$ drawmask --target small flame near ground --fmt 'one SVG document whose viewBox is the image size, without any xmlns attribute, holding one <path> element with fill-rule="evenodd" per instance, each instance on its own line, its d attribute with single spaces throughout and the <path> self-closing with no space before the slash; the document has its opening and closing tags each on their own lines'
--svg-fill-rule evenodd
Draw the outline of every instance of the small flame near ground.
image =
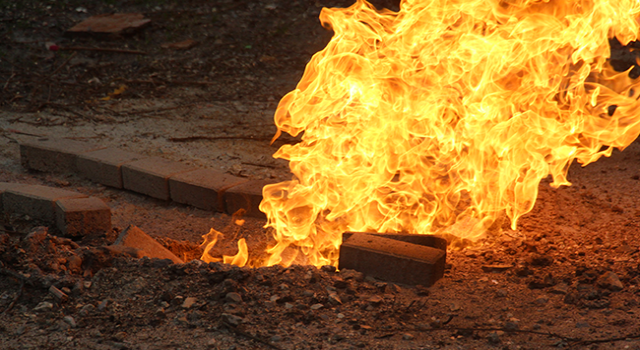
<svg viewBox="0 0 640 350">
<path fill-rule="evenodd" d="M 540 181 L 550 175 L 553 186 L 570 185 L 566 177 L 569 165 L 577 159 L 583 166 L 630 144 L 640 133 L 639 85 L 624 73 L 615 72 L 606 60 L 610 55 L 608 40 L 614 37 L 625 45 L 639 37 L 640 2 L 636 0 L 402 0 L 399 11 L 377 10 L 368 2 L 360 0 L 347 9 L 323 9 L 319 20 L 335 34 L 326 48 L 314 55 L 296 89 L 281 99 L 274 118 L 279 131 L 302 136 L 300 144 L 284 146 L 273 156 L 289 160 L 294 179 L 265 187 L 260 209 L 266 213 L 276 243 L 266 251 L 270 255 L 265 265 L 300 263 L 316 265 L 336 264 L 342 231 L 397 232 L 431 234 L 460 223 L 468 228 L 455 233 L 463 238 L 476 239 L 505 214 L 514 230 L 520 217 L 534 207 Z"/>
</svg>

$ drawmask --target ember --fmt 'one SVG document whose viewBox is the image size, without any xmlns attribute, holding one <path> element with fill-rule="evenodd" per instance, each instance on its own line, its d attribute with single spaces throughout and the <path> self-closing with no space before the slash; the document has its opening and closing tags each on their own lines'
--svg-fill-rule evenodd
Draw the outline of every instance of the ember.
<svg viewBox="0 0 640 350">
<path fill-rule="evenodd" d="M 293 180 L 265 187 L 261 209 L 268 215 L 268 226 L 275 228 L 277 244 L 270 248 L 268 265 L 302 263 L 317 265 L 336 264 L 341 232 L 347 231 L 431 234 L 462 220 L 471 220 L 473 228 L 461 234 L 462 238 L 477 239 L 505 212 L 514 229 L 520 217 L 533 209 L 540 181 L 551 174 L 554 187 L 571 184 L 566 177 L 569 165 L 576 159 L 584 166 L 627 146 L 640 134 L 639 90 L 626 72 L 616 73 L 607 61 L 610 54 L 608 40 L 615 37 L 624 45 L 638 38 L 640 3 L 632 0 L 620 1 L 435 1 L 403 0 L 399 12 L 378 10 L 363 0 L 346 9 L 324 9 L 320 16 L 323 25 L 336 33 L 327 47 L 313 57 L 296 89 L 281 100 L 274 119 L 279 131 L 302 136 L 302 143 L 282 146 L 275 157 L 289 160 Z"/>
</svg>

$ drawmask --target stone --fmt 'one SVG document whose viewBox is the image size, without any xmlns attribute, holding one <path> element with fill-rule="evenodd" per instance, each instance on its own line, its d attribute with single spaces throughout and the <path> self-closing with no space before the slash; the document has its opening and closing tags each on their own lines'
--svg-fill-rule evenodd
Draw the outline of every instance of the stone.
<svg viewBox="0 0 640 350">
<path fill-rule="evenodd" d="M 197 301 L 196 298 L 192 297 L 188 297 L 186 298 L 185 298 L 182 304 L 182 308 L 183 308 L 187 309 L 192 307 L 196 302 Z"/>
<path fill-rule="evenodd" d="M 615 272 L 609 271 L 600 276 L 596 282 L 599 287 L 608 289 L 612 291 L 616 291 L 623 290 L 624 286 Z"/>
<path fill-rule="evenodd" d="M 55 202 L 60 199 L 81 198 L 86 198 L 86 195 L 79 193 L 46 186 L 36 185 L 24 185 L 8 189 L 2 194 L 3 208 L 6 213 L 26 214 L 35 219 L 42 220 L 48 223 L 53 223 L 56 217 Z"/>
<path fill-rule="evenodd" d="M 75 173 L 77 170 L 76 163 L 78 155 L 88 152 L 104 148 L 103 146 L 74 140 L 51 138 L 42 138 L 36 140 L 24 142 L 20 144 L 20 150 L 21 162 L 24 168 L 45 172 L 66 173 Z"/>
<path fill-rule="evenodd" d="M 226 294 L 225 299 L 227 302 L 232 303 L 242 303 L 243 301 L 243 300 L 240 294 L 235 292 L 230 292 Z"/>
<path fill-rule="evenodd" d="M 154 239 L 135 226 L 131 225 L 121 233 L 112 246 L 133 248 L 138 250 L 140 257 L 145 256 L 150 258 L 169 259 L 178 264 L 185 263 L 180 259 L 160 244 Z"/>
<path fill-rule="evenodd" d="M 188 50 L 198 45 L 198 42 L 192 39 L 187 39 L 182 41 L 173 43 L 166 43 L 161 45 L 162 48 L 177 50 Z"/>
<path fill-rule="evenodd" d="M 41 302 L 35 307 L 34 307 L 33 311 L 40 312 L 44 312 L 49 311 L 53 309 L 53 304 L 49 302 Z"/>
<path fill-rule="evenodd" d="M 199 169 L 193 171 L 185 172 L 171 176 L 169 179 L 170 196 L 172 200 L 179 203 L 193 206 L 204 210 L 224 212 L 224 202 L 223 193 L 228 189 L 240 184 L 247 182 L 247 180 L 223 173 L 210 169 Z"/>
<path fill-rule="evenodd" d="M 111 209 L 101 200 L 93 196 L 88 198 L 65 198 L 56 201 L 56 226 L 64 236 L 79 237 L 91 234 L 104 233 L 111 231 Z"/>
<path fill-rule="evenodd" d="M 135 161 L 144 159 L 149 157 L 139 154 L 125 151 L 115 148 L 108 148 L 80 154 L 77 158 L 77 164 L 78 174 L 95 182 L 108 186 L 116 188 L 123 188 L 122 169 L 122 165 Z"/>
<path fill-rule="evenodd" d="M 76 327 L 76 323 L 74 318 L 72 316 L 68 316 L 68 315 L 63 317 L 63 321 L 67 323 L 71 328 L 75 328 Z"/>
<path fill-rule="evenodd" d="M 175 175 L 186 172 L 196 170 L 193 167 L 177 162 L 157 157 L 152 157 L 127 163 L 122 166 L 123 188 L 159 199 L 166 200 L 170 200 L 169 182 L 169 178 Z"/>
</svg>

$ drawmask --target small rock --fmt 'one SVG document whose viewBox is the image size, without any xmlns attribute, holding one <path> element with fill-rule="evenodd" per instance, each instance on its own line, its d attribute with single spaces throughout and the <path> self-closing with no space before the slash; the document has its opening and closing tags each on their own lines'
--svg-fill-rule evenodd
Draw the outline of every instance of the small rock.
<svg viewBox="0 0 640 350">
<path fill-rule="evenodd" d="M 567 294 L 569 287 L 566 283 L 560 283 L 556 285 L 549 290 L 549 293 L 555 294 L 559 294 L 563 295 Z"/>
<path fill-rule="evenodd" d="M 166 318 L 165 308 L 161 307 L 157 309 L 156 309 L 155 313 L 154 313 L 156 317 L 161 318 Z"/>
<path fill-rule="evenodd" d="M 182 308 L 183 308 L 187 309 L 192 307 L 196 302 L 196 298 L 192 297 L 187 297 L 182 304 Z"/>
<path fill-rule="evenodd" d="M 271 343 L 272 342 L 280 342 L 282 339 L 282 337 L 278 335 L 275 335 L 270 338 Z"/>
<path fill-rule="evenodd" d="M 325 265 L 321 267 L 321 271 L 329 273 L 333 273 L 336 272 L 336 267 L 334 266 L 329 265 Z"/>
<path fill-rule="evenodd" d="M 533 266 L 537 266 L 542 267 L 551 265 L 554 261 L 552 257 L 546 255 L 542 255 L 537 253 L 532 253 L 526 258 L 526 262 Z"/>
<path fill-rule="evenodd" d="M 37 312 L 44 312 L 49 311 L 53 309 L 53 304 L 49 302 L 42 302 L 38 304 L 33 310 Z"/>
<path fill-rule="evenodd" d="M 108 305 L 109 305 L 110 301 L 109 299 L 105 299 L 99 304 L 98 309 L 100 311 L 104 311 Z"/>
<path fill-rule="evenodd" d="M 600 276 L 597 281 L 597 284 L 599 287 L 608 289 L 612 291 L 616 291 L 623 290 L 624 286 L 617 275 L 613 272 L 609 271 Z"/>
<path fill-rule="evenodd" d="M 243 302 L 243 300 L 240 294 L 235 292 L 230 292 L 226 294 L 225 299 L 227 302 L 232 303 L 238 303 L 238 304 Z"/>
<path fill-rule="evenodd" d="M 237 326 L 244 322 L 244 319 L 241 317 L 235 315 L 224 313 L 222 313 L 221 316 L 224 321 L 231 325 L 236 326 Z"/>
<path fill-rule="evenodd" d="M 76 327 L 76 323 L 73 317 L 71 316 L 65 316 L 63 319 L 63 321 L 67 323 L 71 328 L 75 328 Z"/>
<path fill-rule="evenodd" d="M 377 295 L 372 295 L 368 300 L 371 304 L 375 305 L 379 305 L 383 300 L 383 298 Z"/>
<path fill-rule="evenodd" d="M 317 303 L 310 306 L 311 311 L 312 310 L 316 310 L 320 309 L 324 307 L 324 305 L 319 303 Z"/>
<path fill-rule="evenodd" d="M 534 302 L 535 304 L 542 305 L 546 304 L 549 300 L 548 296 L 542 295 L 536 298 Z"/>
<path fill-rule="evenodd" d="M 328 298 L 331 303 L 336 304 L 342 304 L 342 302 L 340 298 L 336 292 L 330 292 Z"/>
<path fill-rule="evenodd" d="M 487 335 L 487 339 L 489 343 L 494 344 L 499 344 L 501 341 L 500 336 L 498 333 L 500 332 L 492 332 Z"/>
<path fill-rule="evenodd" d="M 409 333 L 406 333 L 402 335 L 402 339 L 405 340 L 413 340 L 414 338 L 414 336 L 413 335 Z"/>
<path fill-rule="evenodd" d="M 79 313 L 81 316 L 86 316 L 92 313 L 97 308 L 92 304 L 87 304 L 83 306 L 80 308 Z"/>
</svg>

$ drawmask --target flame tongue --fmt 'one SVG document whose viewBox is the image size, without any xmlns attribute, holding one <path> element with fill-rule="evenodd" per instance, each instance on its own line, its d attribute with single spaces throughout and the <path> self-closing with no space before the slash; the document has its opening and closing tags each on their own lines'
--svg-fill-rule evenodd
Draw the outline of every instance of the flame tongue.
<svg viewBox="0 0 640 350">
<path fill-rule="evenodd" d="M 568 185 L 567 168 L 575 158 L 586 164 L 611 153 L 611 147 L 624 148 L 640 134 L 640 112 L 635 85 L 625 73 L 615 73 L 606 62 L 609 55 L 608 38 L 614 36 L 624 44 L 636 39 L 639 31 L 640 2 L 634 0 L 552 1 L 524 0 L 502 1 L 459 1 L 403 0 L 400 12 L 379 11 L 361 0 L 347 9 L 323 9 L 320 19 L 336 33 L 327 47 L 312 58 L 299 85 L 281 100 L 275 118 L 279 130 L 295 135 L 305 131 L 300 144 L 283 146 L 274 156 L 290 160 L 294 180 L 265 187 L 261 208 L 269 218 L 268 225 L 274 228 L 277 244 L 268 251 L 271 257 L 268 264 L 290 264 L 296 256 L 283 260 L 284 253 L 292 247 L 307 264 L 335 264 L 341 231 L 361 231 L 431 233 L 459 221 L 473 219 L 477 227 L 487 227 L 505 211 L 514 228 L 518 218 L 533 208 L 540 180 L 551 174 L 555 186 Z"/>
</svg>

